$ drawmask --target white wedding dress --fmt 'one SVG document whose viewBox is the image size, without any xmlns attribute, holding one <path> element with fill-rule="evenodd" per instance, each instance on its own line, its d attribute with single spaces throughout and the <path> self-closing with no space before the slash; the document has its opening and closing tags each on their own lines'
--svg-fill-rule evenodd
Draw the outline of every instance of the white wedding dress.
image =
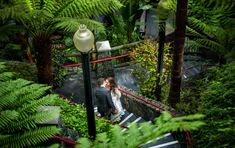
<svg viewBox="0 0 235 148">
<path fill-rule="evenodd" d="M 111 120 L 115 120 L 116 118 L 120 117 L 125 114 L 125 110 L 123 108 L 120 100 L 121 96 L 121 92 L 117 89 L 115 89 L 115 94 L 112 90 L 111 93 L 112 100 L 114 104 L 114 105 L 117 110 L 118 113 L 116 114 L 112 114 L 111 116 Z"/>
</svg>

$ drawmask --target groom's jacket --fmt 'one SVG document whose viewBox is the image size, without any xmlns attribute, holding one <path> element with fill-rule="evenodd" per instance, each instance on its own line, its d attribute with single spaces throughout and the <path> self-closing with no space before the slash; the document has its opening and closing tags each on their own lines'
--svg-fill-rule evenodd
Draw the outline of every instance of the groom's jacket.
<svg viewBox="0 0 235 148">
<path fill-rule="evenodd" d="M 113 111 L 115 111 L 115 107 L 112 101 L 111 94 L 109 90 L 104 87 L 98 87 L 96 90 L 95 94 L 97 102 L 98 111 L 101 115 L 103 118 L 103 116 L 107 116 Z"/>
</svg>

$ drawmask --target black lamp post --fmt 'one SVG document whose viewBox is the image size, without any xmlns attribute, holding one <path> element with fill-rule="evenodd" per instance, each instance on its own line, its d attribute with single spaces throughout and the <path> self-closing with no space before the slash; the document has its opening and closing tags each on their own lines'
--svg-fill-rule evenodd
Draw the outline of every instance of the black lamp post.
<svg viewBox="0 0 235 148">
<path fill-rule="evenodd" d="M 94 37 L 93 33 L 89 30 L 87 28 L 85 25 L 80 25 L 78 30 L 75 33 L 73 37 L 73 41 L 75 45 L 75 46 L 81 53 L 82 60 L 83 76 L 84 80 L 85 98 L 86 109 L 87 115 L 88 129 L 88 133 L 91 139 L 95 139 L 96 135 L 96 129 L 94 111 L 92 95 L 92 91 L 90 75 L 90 68 L 89 57 L 89 53 L 93 47 L 94 43 Z"/>
</svg>

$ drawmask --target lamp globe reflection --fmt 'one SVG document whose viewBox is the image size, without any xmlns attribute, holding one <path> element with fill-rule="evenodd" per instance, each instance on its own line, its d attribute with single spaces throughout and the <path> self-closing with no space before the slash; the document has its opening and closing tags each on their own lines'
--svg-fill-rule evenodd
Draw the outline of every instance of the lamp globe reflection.
<svg viewBox="0 0 235 148">
<path fill-rule="evenodd" d="M 75 46 L 80 52 L 85 53 L 89 52 L 93 47 L 94 43 L 94 36 L 92 32 L 88 29 L 87 28 L 83 23 L 82 25 L 80 25 L 78 30 L 75 33 L 73 37 L 73 41 L 75 45 Z"/>
</svg>

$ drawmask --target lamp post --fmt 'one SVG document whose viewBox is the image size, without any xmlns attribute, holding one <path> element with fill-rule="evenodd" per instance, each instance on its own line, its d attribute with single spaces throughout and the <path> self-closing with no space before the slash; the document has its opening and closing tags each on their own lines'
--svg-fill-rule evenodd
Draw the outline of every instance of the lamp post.
<svg viewBox="0 0 235 148">
<path fill-rule="evenodd" d="M 95 139 L 96 135 L 96 129 L 95 120 L 93 103 L 92 94 L 91 81 L 90 76 L 89 53 L 93 47 L 94 43 L 94 37 L 93 33 L 89 30 L 87 29 L 85 25 L 80 25 L 78 30 L 75 33 L 73 37 L 73 41 L 75 46 L 81 53 L 82 60 L 83 76 L 84 82 L 85 96 L 85 100 L 87 116 L 88 129 L 88 133 L 91 139 Z"/>
</svg>

